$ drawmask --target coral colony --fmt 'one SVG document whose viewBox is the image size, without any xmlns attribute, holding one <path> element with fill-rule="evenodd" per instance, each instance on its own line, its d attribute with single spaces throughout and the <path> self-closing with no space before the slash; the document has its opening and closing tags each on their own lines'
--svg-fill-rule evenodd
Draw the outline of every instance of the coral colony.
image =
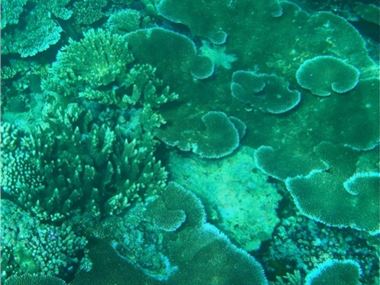
<svg viewBox="0 0 380 285">
<path fill-rule="evenodd" d="M 59 285 L 354 285 L 379 285 L 380 160 L 379 63 L 380 6 L 376 1 L 304 0 L 3 0 L 1 7 L 2 48 L 1 89 L 1 282 L 6 285 L 42 284 Z"/>
</svg>

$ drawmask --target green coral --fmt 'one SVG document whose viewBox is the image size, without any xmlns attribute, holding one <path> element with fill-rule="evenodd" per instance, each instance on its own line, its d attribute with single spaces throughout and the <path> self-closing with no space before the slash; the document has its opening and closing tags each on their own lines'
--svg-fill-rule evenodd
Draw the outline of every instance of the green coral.
<svg viewBox="0 0 380 285">
<path fill-rule="evenodd" d="M 29 13 L 25 20 L 27 24 L 15 28 L 7 33 L 4 33 L 2 41 L 4 54 L 17 53 L 22 57 L 28 57 L 33 56 L 48 49 L 51 46 L 57 43 L 61 36 L 63 29 L 50 18 L 46 18 L 43 14 L 47 12 L 43 10 L 34 10 Z"/>
<path fill-rule="evenodd" d="M 379 194 L 380 173 L 375 169 L 372 171 L 362 172 L 354 167 L 359 158 L 357 153 L 347 148 L 333 146 L 327 143 L 323 143 L 316 148 L 322 158 L 330 167 L 324 171 L 311 171 L 308 175 L 291 178 L 286 179 L 286 185 L 293 197 L 298 208 L 307 216 L 334 226 L 343 227 L 350 227 L 374 233 L 379 232 L 378 217 L 380 214 L 380 207 L 376 201 Z M 372 151 L 372 155 L 376 155 L 376 151 Z"/>
<path fill-rule="evenodd" d="M 208 78 L 213 75 L 215 67 L 214 64 L 210 58 L 203 55 L 196 57 L 193 63 L 192 71 L 191 72 L 194 78 L 199 79 L 204 79 Z"/>
<path fill-rule="evenodd" d="M 232 153 L 239 145 L 239 134 L 235 126 L 224 112 L 219 112 L 215 111 L 211 111 L 202 116 L 201 120 L 204 125 L 205 129 L 204 131 L 196 135 L 194 141 L 190 142 L 192 151 L 197 154 L 204 158 L 220 158 L 228 155 Z"/>
<path fill-rule="evenodd" d="M 63 20 L 67 20 L 71 18 L 73 11 L 72 13 L 71 7 L 69 7 L 70 0 L 53 0 L 49 1 L 37 0 L 29 0 L 35 2 L 36 6 L 37 5 L 46 11 L 47 11 L 52 14 L 52 16 L 56 17 L 59 19 Z"/>
<path fill-rule="evenodd" d="M 360 73 L 354 66 L 346 63 L 340 59 L 332 56 L 317 56 L 302 63 L 296 73 L 297 82 L 302 87 L 309 90 L 314 94 L 320 96 L 326 96 L 331 95 L 331 90 L 338 94 L 347 92 L 351 90 L 358 84 Z"/>
<path fill-rule="evenodd" d="M 210 224 L 204 222 L 204 210 L 199 212 L 200 203 L 194 194 L 190 193 L 179 185 L 175 183 L 170 183 L 163 196 L 164 201 L 167 209 L 172 210 L 184 210 L 186 219 L 181 227 L 174 232 L 167 232 L 164 242 L 165 252 L 171 262 L 179 268 L 169 280 L 169 284 L 222 284 L 230 283 L 249 284 L 268 284 L 261 267 L 253 258 L 244 251 L 232 244 L 229 239 L 216 228 Z M 162 210 L 154 214 L 160 216 Z M 244 275 L 244 281 L 240 278 Z M 200 217 L 200 212 L 203 213 Z"/>
<path fill-rule="evenodd" d="M 128 44 L 124 37 L 102 30 L 90 30 L 84 34 L 84 38 L 78 42 L 71 41 L 68 46 L 64 47 L 59 53 L 55 62 L 49 72 L 51 75 L 43 84 L 44 88 L 48 90 L 51 95 L 58 96 L 78 96 L 85 99 L 105 104 L 123 107 L 144 103 L 149 104 L 154 107 L 176 99 L 177 95 L 171 92 L 168 86 L 164 86 L 162 80 L 158 79 L 155 74 L 155 69 L 151 65 L 143 64 L 139 64 L 131 65 L 134 59 L 132 54 L 128 48 Z"/>
<path fill-rule="evenodd" d="M 239 70 L 232 73 L 231 92 L 232 96 L 240 101 L 249 105 L 254 108 L 261 109 L 267 112 L 275 114 L 282 114 L 296 107 L 301 102 L 301 95 L 299 91 L 289 89 L 289 84 L 282 78 L 275 75 L 261 74 L 249 71 L 245 71 Z"/>
<path fill-rule="evenodd" d="M 369 3 L 368 4 L 359 2 L 354 6 L 354 11 L 363 19 L 368 22 L 375 24 L 380 27 L 380 7 L 377 5 Z"/>
<path fill-rule="evenodd" d="M 58 43 L 61 38 L 61 34 L 63 30 L 61 22 L 56 21 L 56 17 L 65 22 L 71 17 L 72 12 L 67 7 L 69 1 L 67 0 L 41 1 L 35 0 L 29 0 L 27 10 L 26 8 L 20 21 L 13 19 L 5 19 L 5 21 L 10 21 L 15 25 L 7 25 L 2 34 L 2 50 L 3 54 L 13 56 L 17 54 L 23 57 L 29 57 L 34 56 L 49 49 L 52 46 Z M 10 1 L 15 3 L 15 7 L 11 6 L 12 8 L 13 18 L 27 1 Z M 5 1 L 4 12 L 9 15 L 8 9 L 10 9 L 7 1 Z M 4 24 L 2 18 L 2 25 Z"/>
<path fill-rule="evenodd" d="M 130 9 L 124 9 L 111 14 L 111 15 L 108 19 L 106 25 L 109 30 L 114 33 L 123 34 L 139 29 L 142 20 L 142 16 L 140 12 L 141 11 Z"/>
<path fill-rule="evenodd" d="M 103 11 L 103 9 L 107 4 L 107 0 L 78 0 L 80 1 L 75 1 L 73 5 L 73 17 L 77 25 L 87 25 L 92 24 L 102 19 L 105 15 Z"/>
<path fill-rule="evenodd" d="M 1 107 L 3 112 L 3 120 L 10 122 L 7 116 L 18 115 L 23 115 L 27 116 L 27 112 L 31 110 L 34 106 L 38 105 L 38 94 L 40 91 L 40 79 L 45 70 L 45 66 L 41 65 L 34 61 L 23 59 L 10 59 L 7 64 L 3 64 L 1 72 L 2 80 L 1 84 L 2 92 L 2 103 Z"/>
<path fill-rule="evenodd" d="M 147 203 L 129 211 L 124 217 L 112 218 L 105 222 L 99 232 L 113 247 L 119 258 L 119 262 L 115 257 L 110 258 L 110 248 L 103 250 L 102 256 L 107 257 L 107 264 L 103 263 L 106 268 L 111 264 L 115 265 L 105 271 L 101 267 L 92 274 L 88 273 L 79 273 L 77 280 L 74 280 L 74 284 L 83 284 L 84 280 L 93 280 L 94 284 L 109 284 L 112 279 L 112 284 L 122 284 L 126 281 L 119 276 L 125 276 L 124 271 L 131 272 L 129 264 L 135 265 L 153 278 L 147 284 L 156 284 L 154 279 L 161 279 L 164 284 L 197 284 L 201 285 L 212 284 L 226 284 L 230 282 L 242 284 L 268 284 L 261 267 L 255 260 L 244 251 L 236 247 L 217 229 L 206 222 L 204 209 L 199 199 L 192 193 L 175 183 L 169 183 L 167 189 L 160 195 Z M 161 228 L 158 217 L 165 217 L 169 213 L 180 213 L 182 217 L 171 222 L 175 226 Z M 161 261 L 166 261 L 169 267 L 163 267 L 164 271 L 156 271 Z M 136 271 L 132 276 L 142 283 L 144 279 Z M 116 229 L 115 240 L 111 229 Z M 100 262 L 98 257 L 94 267 Z M 110 274 L 108 270 L 119 273 Z M 99 271 L 104 273 L 99 276 Z M 241 276 L 246 277 L 241 280 Z"/>
<path fill-rule="evenodd" d="M 162 231 L 157 227 L 153 217 L 150 217 L 147 211 L 153 201 L 148 201 L 146 205 L 140 204 L 128 211 L 126 215 L 118 217 L 111 218 L 103 222 L 100 231 L 101 236 L 108 239 L 114 251 L 122 258 L 141 270 L 147 275 L 157 280 L 168 280 L 171 276 L 178 268 L 172 265 L 167 256 L 163 255 L 163 236 Z"/>
<path fill-rule="evenodd" d="M 42 130 L 37 130 L 34 139 L 36 144 L 33 151 L 33 159 L 27 162 L 34 164 L 35 175 L 29 171 L 32 177 L 38 177 L 38 181 L 42 181 L 38 187 L 26 187 L 21 184 L 16 184 L 16 189 L 8 193 L 21 204 L 27 205 L 43 219 L 73 217 L 79 208 L 86 215 L 94 218 L 119 212 L 144 196 L 158 192 L 165 185 L 166 173 L 154 156 L 155 143 L 153 136 L 154 123 L 158 118 L 153 115 L 149 109 L 139 110 L 133 110 L 129 113 L 124 113 L 101 112 L 98 117 L 109 117 L 109 123 L 99 124 L 98 119 L 90 112 L 83 110 L 78 104 L 69 104 L 66 109 L 57 109 L 46 115 L 50 122 Z M 7 176 L 5 181 L 12 181 L 18 177 L 17 164 L 8 166 L 12 169 L 6 172 Z M 32 155 L 30 148 L 29 153 L 25 151 L 26 155 Z"/>
<path fill-rule="evenodd" d="M 50 276 L 38 275 L 36 276 L 28 274 L 24 274 L 26 275 L 18 276 L 13 276 L 6 280 L 6 285 L 65 285 L 66 283 L 62 280 L 58 278 Z"/>
<path fill-rule="evenodd" d="M 86 256 L 86 250 L 87 240 L 83 237 L 79 236 L 75 233 L 70 225 L 64 224 L 58 227 L 56 226 L 42 223 L 37 219 L 29 214 L 11 201 L 6 199 L 2 201 L 2 242 L 3 246 L 2 251 L 2 278 L 12 275 L 21 275 L 25 273 L 67 277 L 75 272 L 78 267 L 87 268 L 90 264 Z"/>
<path fill-rule="evenodd" d="M 97 242 L 91 249 L 89 254 L 91 259 L 93 262 L 93 270 L 90 272 L 86 272 L 82 271 L 78 273 L 72 282 L 73 285 L 91 284 L 98 285 L 111 284 L 118 285 L 122 285 L 127 282 L 131 285 L 139 285 L 143 284 L 150 285 L 157 285 L 162 284 L 162 281 L 155 280 L 144 274 L 141 270 L 119 257 L 108 242 L 104 241 L 102 242 Z"/>
<path fill-rule="evenodd" d="M 228 235 L 232 240 L 245 249 L 249 251 L 257 249 L 263 241 L 270 239 L 272 233 L 276 225 L 279 221 L 276 214 L 276 209 L 281 198 L 274 186 L 267 182 L 265 176 L 260 173 L 256 167 L 254 160 L 254 149 L 244 146 L 232 156 L 216 161 L 205 161 L 193 156 L 186 156 L 174 153 L 170 155 L 169 168 L 173 180 L 183 185 L 200 197 L 204 203 L 210 220 Z"/>
<path fill-rule="evenodd" d="M 3 0 L 1 4 L 1 28 L 4 29 L 7 25 L 12 24 L 17 24 L 19 21 L 20 15 L 23 11 L 23 8 L 26 4 L 28 0 Z"/>
<path fill-rule="evenodd" d="M 361 270 L 359 265 L 355 261 L 351 260 L 337 260 L 331 259 L 321 264 L 316 268 L 311 271 L 307 276 L 305 281 L 305 285 L 321 285 L 325 284 L 348 285 L 357 285 L 361 284 L 359 280 L 361 274 Z"/>
</svg>

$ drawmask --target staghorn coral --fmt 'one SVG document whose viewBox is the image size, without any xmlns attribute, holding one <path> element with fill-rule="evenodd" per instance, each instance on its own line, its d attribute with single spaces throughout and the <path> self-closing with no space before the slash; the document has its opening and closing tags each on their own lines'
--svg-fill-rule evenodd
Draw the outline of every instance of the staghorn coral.
<svg viewBox="0 0 380 285">
<path fill-rule="evenodd" d="M 377 202 L 379 191 L 380 174 L 374 166 L 368 164 L 368 167 L 373 167 L 372 171 L 363 172 L 354 168 L 358 159 L 358 153 L 353 151 L 348 148 L 334 146 L 328 143 L 321 143 L 316 149 L 320 156 L 330 167 L 324 171 L 312 171 L 308 174 L 304 176 L 298 176 L 286 179 L 286 185 L 296 204 L 303 214 L 307 216 L 333 226 L 342 227 L 349 227 L 370 232 L 370 233 L 375 234 L 379 231 L 378 220 L 380 213 L 380 207 Z M 377 156 L 377 151 L 372 151 L 372 155 Z"/>
<path fill-rule="evenodd" d="M 84 38 L 78 42 L 71 41 L 68 46 L 64 47 L 59 53 L 55 62 L 49 72 L 51 75 L 47 80 L 43 82 L 43 88 L 47 90 L 50 94 L 56 96 L 79 97 L 104 104 L 124 107 L 145 104 L 149 104 L 153 107 L 163 104 L 176 99 L 177 95 L 169 90 L 169 86 L 164 86 L 162 80 L 158 79 L 155 74 L 155 68 L 147 64 L 139 64 L 131 65 L 134 59 L 132 54 L 128 48 L 128 44 L 124 37 L 102 30 L 90 30 L 84 34 Z"/>
<path fill-rule="evenodd" d="M 153 278 L 153 279 L 142 279 L 138 272 L 133 273 L 134 279 L 151 284 L 157 284 L 154 279 L 163 280 L 158 284 L 196 284 L 200 285 L 213 284 L 228 284 L 228 282 L 243 284 L 268 284 L 261 267 L 255 260 L 244 251 L 233 245 L 226 236 L 213 226 L 205 222 L 205 212 L 201 202 L 194 194 L 186 190 L 177 183 L 169 183 L 167 188 L 161 196 L 132 210 L 123 217 L 108 220 L 99 231 L 114 248 L 119 257 L 119 261 L 108 252 L 101 255 L 107 257 L 107 261 L 115 265 L 109 269 L 112 273 L 119 270 L 131 271 L 124 262 L 134 265 Z M 92 275 L 88 273 L 80 273 L 73 284 L 83 284 L 84 280 L 96 284 L 109 284 L 112 279 L 113 284 L 124 284 L 125 280 L 117 276 L 125 276 L 125 273 L 111 274 L 106 271 L 99 276 L 97 272 Z M 181 218 L 172 221 L 174 226 L 169 228 L 161 228 L 161 223 L 157 223 L 157 218 L 178 211 L 184 213 L 185 219 Z M 159 275 L 153 271 L 149 271 L 149 265 L 151 270 L 161 261 L 163 256 L 169 266 Z M 110 231 L 116 224 L 120 225 L 115 236 Z M 109 263 L 103 265 L 108 268 Z M 243 275 L 245 280 L 240 280 Z M 100 273 L 105 270 L 99 269 Z M 145 240 L 144 244 L 140 243 Z"/>
<path fill-rule="evenodd" d="M 287 273 L 284 277 L 277 277 L 275 282 L 271 283 L 274 285 L 302 285 L 302 278 L 300 272 L 301 271 L 296 270 L 291 274 Z"/>
<path fill-rule="evenodd" d="M 159 161 L 155 161 L 154 154 L 155 143 L 153 136 L 154 125 L 159 123 L 158 118 L 152 115 L 150 109 L 138 110 L 119 114 L 105 111 L 99 114 L 105 121 L 98 121 L 91 112 L 86 111 L 77 104 L 69 104 L 66 110 L 53 108 L 50 113 L 46 114 L 48 123 L 36 132 L 33 138 L 35 144 L 27 151 L 19 149 L 22 154 L 20 160 L 11 153 L 11 158 L 17 158 L 16 163 L 8 165 L 5 174 L 4 184 L 8 181 L 15 189 L 4 188 L 5 192 L 20 204 L 26 206 L 42 219 L 47 220 L 69 218 L 74 218 L 78 210 L 88 218 L 97 219 L 104 215 L 110 215 L 120 212 L 136 200 L 142 199 L 144 195 L 150 195 L 160 191 L 165 184 L 166 173 L 162 168 Z M 24 176 L 30 172 L 31 181 L 37 181 L 33 185 L 13 184 L 14 179 L 30 179 Z M 18 161 L 33 171 L 25 171 L 19 176 Z M 33 160 L 29 159 L 24 162 L 25 156 L 32 156 Z"/>
</svg>

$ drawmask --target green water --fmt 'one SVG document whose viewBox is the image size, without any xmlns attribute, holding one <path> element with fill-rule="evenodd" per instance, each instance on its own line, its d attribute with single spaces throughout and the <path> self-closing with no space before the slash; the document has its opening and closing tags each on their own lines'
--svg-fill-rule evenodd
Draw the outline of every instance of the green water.
<svg viewBox="0 0 380 285">
<path fill-rule="evenodd" d="M 241 0 L 3 0 L 1 7 L 1 275 L 3 284 L 141 285 L 156 284 L 179 285 L 323 285 L 379 284 L 380 158 L 379 63 L 380 7 L 376 1 Z"/>
</svg>

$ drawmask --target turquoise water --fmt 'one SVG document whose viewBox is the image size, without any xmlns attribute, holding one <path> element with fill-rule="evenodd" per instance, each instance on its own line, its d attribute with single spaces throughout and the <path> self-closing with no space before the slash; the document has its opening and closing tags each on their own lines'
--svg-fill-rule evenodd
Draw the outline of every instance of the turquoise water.
<svg viewBox="0 0 380 285">
<path fill-rule="evenodd" d="M 152 284 L 185 285 L 320 285 L 379 284 L 380 161 L 379 156 L 379 42 L 380 8 L 375 1 L 184 0 L 3 0 L 1 9 L 2 47 L 1 114 L 1 281 L 5 284 L 141 285 Z"/>
</svg>

